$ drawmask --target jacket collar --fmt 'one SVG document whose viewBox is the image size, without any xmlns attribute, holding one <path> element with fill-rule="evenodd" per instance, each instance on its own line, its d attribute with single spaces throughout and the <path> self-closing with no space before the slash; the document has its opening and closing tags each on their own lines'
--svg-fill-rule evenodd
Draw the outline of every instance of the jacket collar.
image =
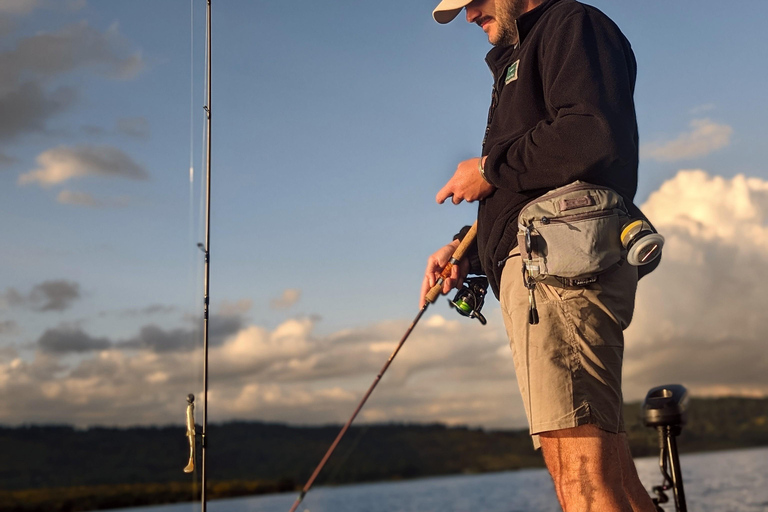
<svg viewBox="0 0 768 512">
<path fill-rule="evenodd" d="M 517 20 L 517 26 L 520 42 L 521 44 L 523 42 L 541 16 L 552 6 L 561 0 L 547 0 L 530 11 L 529 11 L 521 15 Z"/>
<path fill-rule="evenodd" d="M 535 8 L 521 15 L 516 21 L 519 40 L 517 44 L 510 46 L 501 46 L 492 48 L 488 53 L 486 57 L 486 61 L 496 76 L 497 68 L 505 63 L 508 56 L 522 44 L 535 25 L 544 13 L 561 0 L 546 0 Z"/>
</svg>

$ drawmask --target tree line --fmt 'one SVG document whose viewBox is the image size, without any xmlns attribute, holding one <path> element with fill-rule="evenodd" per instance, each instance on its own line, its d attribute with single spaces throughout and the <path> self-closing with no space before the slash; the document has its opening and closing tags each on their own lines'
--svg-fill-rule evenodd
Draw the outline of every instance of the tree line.
<svg viewBox="0 0 768 512">
<path fill-rule="evenodd" d="M 0 512 L 70 512 L 195 500 L 200 495 L 195 486 L 198 477 L 182 473 L 189 453 L 184 426 L 79 429 L 69 426 L 31 425 L 18 427 L 0 427 Z M 544 466 L 540 455 L 533 450 L 526 430 L 489 430 L 433 424 L 376 424 L 351 427 L 316 483 L 326 485 L 453 474 L 490 472 Z M 340 426 L 295 426 L 283 424 L 241 421 L 210 425 L 207 434 L 207 455 L 210 498 L 295 490 L 304 483 L 337 434 Z M 681 453 L 763 446 L 768 446 L 768 398 L 692 398 L 688 412 L 689 419 L 678 442 Z M 625 424 L 634 456 L 658 455 L 658 433 L 642 424 L 640 403 L 625 404 Z"/>
</svg>

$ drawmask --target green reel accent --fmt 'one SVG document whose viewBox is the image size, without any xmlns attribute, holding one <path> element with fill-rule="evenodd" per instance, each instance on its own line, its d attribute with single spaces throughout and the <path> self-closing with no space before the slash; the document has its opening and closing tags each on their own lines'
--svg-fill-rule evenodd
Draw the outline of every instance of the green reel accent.
<svg viewBox="0 0 768 512">
<path fill-rule="evenodd" d="M 462 299 L 459 299 L 452 303 L 456 308 L 462 312 L 467 314 L 468 315 L 472 312 L 472 308 L 467 302 Z"/>
</svg>

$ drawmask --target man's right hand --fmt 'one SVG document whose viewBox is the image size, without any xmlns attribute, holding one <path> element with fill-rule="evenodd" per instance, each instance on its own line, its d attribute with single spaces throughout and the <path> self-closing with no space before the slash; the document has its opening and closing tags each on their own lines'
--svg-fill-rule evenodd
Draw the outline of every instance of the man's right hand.
<svg viewBox="0 0 768 512">
<path fill-rule="evenodd" d="M 458 239 L 454 241 L 435 252 L 428 259 L 424 277 L 421 288 L 420 303 L 420 308 L 423 308 L 426 302 L 426 296 L 430 289 L 434 287 L 441 274 L 442 270 L 448 262 L 456 249 L 460 243 Z M 451 275 L 442 284 L 441 294 L 445 294 L 450 293 L 451 289 L 460 287 L 469 270 L 469 261 L 463 258 L 458 265 L 454 265 L 451 270 Z"/>
</svg>

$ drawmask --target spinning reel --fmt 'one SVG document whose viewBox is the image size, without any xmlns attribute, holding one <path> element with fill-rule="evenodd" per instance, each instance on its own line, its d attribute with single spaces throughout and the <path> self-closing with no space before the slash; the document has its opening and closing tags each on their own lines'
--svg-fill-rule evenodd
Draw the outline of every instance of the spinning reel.
<svg viewBox="0 0 768 512">
<path fill-rule="evenodd" d="M 628 251 L 627 256 L 627 262 L 634 266 L 640 266 L 648 264 L 660 256 L 664 241 L 664 237 L 656 232 L 646 220 L 636 219 L 628 222 L 623 226 L 620 238 L 622 246 Z"/>
<path fill-rule="evenodd" d="M 477 318 L 483 326 L 487 323 L 486 319 L 480 312 L 484 304 L 484 299 L 487 292 L 488 282 L 487 278 L 483 276 L 478 276 L 465 279 L 461 289 L 459 289 L 453 300 L 448 300 L 449 304 L 460 314 L 469 318 Z"/>
</svg>

